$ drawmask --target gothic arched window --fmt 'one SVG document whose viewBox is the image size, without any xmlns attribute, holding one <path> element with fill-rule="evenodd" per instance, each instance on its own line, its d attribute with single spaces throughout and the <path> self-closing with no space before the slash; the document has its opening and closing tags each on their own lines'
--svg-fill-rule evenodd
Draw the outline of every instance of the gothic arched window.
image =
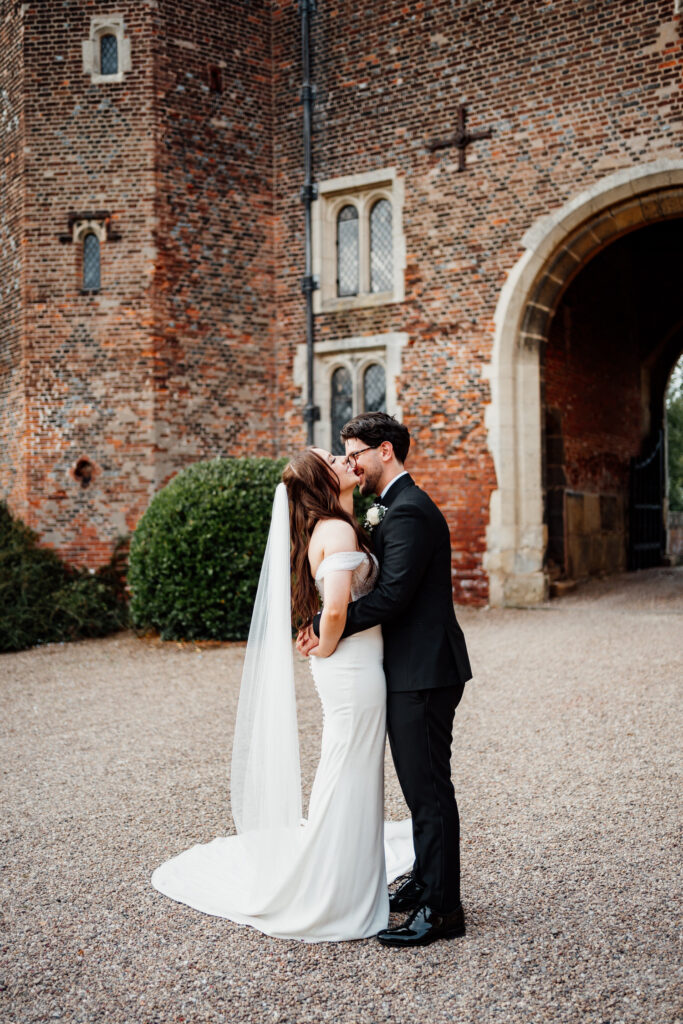
<svg viewBox="0 0 683 1024">
<path fill-rule="evenodd" d="M 393 289 L 393 250 L 392 227 L 392 208 L 390 202 L 386 199 L 382 198 L 373 205 L 370 215 L 370 251 L 371 289 L 373 293 L 388 291 Z"/>
<path fill-rule="evenodd" d="M 337 218 L 337 293 L 339 297 L 357 295 L 359 290 L 359 235 L 358 212 L 355 206 L 349 204 L 343 207 L 340 211 Z"/>
<path fill-rule="evenodd" d="M 340 439 L 340 433 L 343 426 L 353 416 L 353 389 L 351 373 L 346 367 L 338 367 L 333 373 L 331 379 L 331 431 L 332 435 L 331 446 L 332 451 L 337 454 L 344 452 L 344 446 Z"/>
<path fill-rule="evenodd" d="M 100 244 L 99 240 L 94 232 L 88 232 L 83 239 L 82 257 L 83 277 L 83 289 L 87 291 L 99 291 L 100 287 Z"/>
<path fill-rule="evenodd" d="M 117 74 L 119 70 L 118 63 L 118 44 L 116 35 L 110 33 L 100 35 L 100 74 L 104 76 Z"/>
<path fill-rule="evenodd" d="M 384 367 L 378 363 L 368 365 L 363 375 L 363 394 L 364 412 L 377 411 L 386 412 L 386 379 Z"/>
</svg>

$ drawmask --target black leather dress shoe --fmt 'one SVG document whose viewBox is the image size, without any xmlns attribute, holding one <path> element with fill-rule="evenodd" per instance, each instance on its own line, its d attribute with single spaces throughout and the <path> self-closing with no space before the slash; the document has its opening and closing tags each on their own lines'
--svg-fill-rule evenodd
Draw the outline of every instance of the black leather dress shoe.
<svg viewBox="0 0 683 1024">
<path fill-rule="evenodd" d="M 424 891 L 424 886 L 414 878 L 411 874 L 389 897 L 389 901 L 390 913 L 403 912 L 407 913 L 421 906 L 423 903 L 422 895 Z"/>
<path fill-rule="evenodd" d="M 384 945 L 398 948 L 407 947 L 424 946 L 441 939 L 448 939 L 463 936 L 466 931 L 464 915 L 462 907 L 448 914 L 441 914 L 427 907 L 420 907 L 411 913 L 401 926 L 380 931 L 376 938 Z"/>
</svg>

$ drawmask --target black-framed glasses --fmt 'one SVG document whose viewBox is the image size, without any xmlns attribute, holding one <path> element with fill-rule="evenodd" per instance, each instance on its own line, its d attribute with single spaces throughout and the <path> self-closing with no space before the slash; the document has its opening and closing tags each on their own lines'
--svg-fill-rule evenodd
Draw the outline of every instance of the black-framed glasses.
<svg viewBox="0 0 683 1024">
<path fill-rule="evenodd" d="M 368 446 L 365 448 L 347 454 L 345 458 L 345 463 L 355 470 L 357 463 L 357 458 L 362 454 L 368 451 L 380 447 L 380 444 L 375 446 Z"/>
</svg>

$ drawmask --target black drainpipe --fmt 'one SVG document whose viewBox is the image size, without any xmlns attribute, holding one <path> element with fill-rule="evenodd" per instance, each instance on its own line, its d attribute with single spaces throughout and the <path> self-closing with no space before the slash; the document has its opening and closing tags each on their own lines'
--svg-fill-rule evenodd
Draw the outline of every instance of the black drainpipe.
<svg viewBox="0 0 683 1024">
<path fill-rule="evenodd" d="M 311 204 L 317 198 L 318 190 L 312 179 L 312 114 L 315 90 L 310 79 L 310 34 L 311 18 L 316 12 L 316 0 L 299 0 L 299 9 L 301 17 L 302 57 L 302 69 L 303 79 L 301 91 L 303 111 L 304 182 L 301 192 L 301 198 L 304 205 L 305 221 L 305 274 L 301 283 L 306 303 L 307 388 L 307 403 L 304 410 L 304 419 L 307 425 L 307 443 L 312 446 L 314 438 L 314 422 L 320 418 L 320 410 L 314 403 L 314 337 L 313 292 L 318 286 L 312 274 L 311 223 Z"/>
</svg>

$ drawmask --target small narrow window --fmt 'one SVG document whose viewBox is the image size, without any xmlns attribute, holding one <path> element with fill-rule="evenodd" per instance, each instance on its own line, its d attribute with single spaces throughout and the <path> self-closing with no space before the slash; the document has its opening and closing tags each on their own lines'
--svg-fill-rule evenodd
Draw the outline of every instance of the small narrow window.
<svg viewBox="0 0 683 1024">
<path fill-rule="evenodd" d="M 118 45 L 116 35 L 109 33 L 100 36 L 100 74 L 104 76 L 117 74 L 119 69 L 118 64 Z"/>
<path fill-rule="evenodd" d="M 83 239 L 83 248 L 82 252 L 83 266 L 83 289 L 87 291 L 100 291 L 100 243 L 98 238 L 93 232 L 89 232 Z"/>
<path fill-rule="evenodd" d="M 375 293 L 389 291 L 393 288 L 393 250 L 392 227 L 392 210 L 390 202 L 385 199 L 380 199 L 373 205 L 370 217 L 370 241 L 371 291 Z"/>
<path fill-rule="evenodd" d="M 339 297 L 357 295 L 359 290 L 359 236 L 358 213 L 354 205 L 345 205 L 338 214 L 337 223 L 337 292 Z"/>
<path fill-rule="evenodd" d="M 209 89 L 211 93 L 222 93 L 223 89 L 221 67 L 214 65 L 209 65 L 208 71 L 209 83 Z"/>
<path fill-rule="evenodd" d="M 374 411 L 386 412 L 386 385 L 385 370 L 381 364 L 375 363 L 367 367 L 363 376 L 363 395 L 365 412 Z"/>
<path fill-rule="evenodd" d="M 331 446 L 334 454 L 344 453 L 344 446 L 340 439 L 340 432 L 345 423 L 352 418 L 353 410 L 352 378 L 349 370 L 344 367 L 338 367 L 331 376 L 331 417 L 332 439 Z"/>
</svg>

